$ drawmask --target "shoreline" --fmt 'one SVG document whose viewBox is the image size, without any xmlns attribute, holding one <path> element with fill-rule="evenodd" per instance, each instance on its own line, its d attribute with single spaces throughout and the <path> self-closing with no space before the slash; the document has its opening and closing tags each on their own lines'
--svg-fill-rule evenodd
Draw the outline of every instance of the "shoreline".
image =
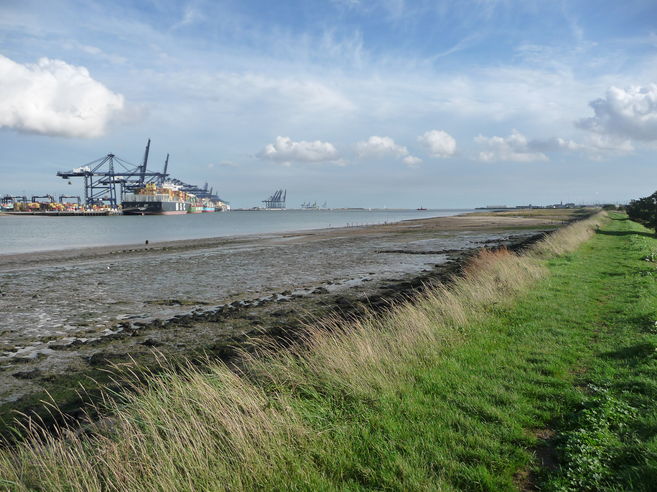
<svg viewBox="0 0 657 492">
<path fill-rule="evenodd" d="M 114 234 L 121 242 L 103 243 L 88 242 L 87 238 L 97 233 L 97 229 L 86 226 L 91 223 L 84 219 L 79 222 L 83 227 L 84 235 L 77 235 L 76 221 L 65 221 L 64 230 L 72 235 L 65 241 L 53 231 L 58 242 L 49 247 L 31 247 L 35 238 L 23 237 L 17 244 L 6 243 L 4 252 L 0 247 L 0 257 L 9 255 L 54 253 L 75 250 L 83 250 L 109 248 L 128 248 L 143 245 L 146 239 L 151 244 L 173 244 L 185 241 L 212 241 L 239 237 L 283 234 L 358 226 L 383 225 L 397 223 L 407 220 L 435 218 L 474 212 L 469 209 L 436 209 L 430 212 L 421 213 L 413 210 L 397 209 L 334 209 L 318 211 L 315 215 L 303 210 L 286 209 L 285 220 L 275 222 L 275 227 L 236 219 L 240 216 L 240 210 L 230 214 L 194 214 L 180 221 L 170 221 L 164 216 L 149 216 L 137 233 L 134 220 L 143 218 L 134 216 L 127 217 L 127 235 L 123 226 L 119 227 L 115 217 L 104 223 L 109 224 L 106 234 Z M 227 232 L 208 236 L 207 232 L 218 226 L 221 230 L 225 227 Z M 333 217 L 332 213 L 355 212 L 355 216 L 343 215 Z M 176 230 L 187 230 L 184 234 L 171 234 L 171 226 Z M 307 217 L 312 215 L 316 218 L 308 223 L 298 217 Z M 56 222 L 47 220 L 42 223 L 48 226 L 45 231 Z M 25 219 L 40 219 L 36 216 L 20 216 Z M 80 246 L 72 242 L 70 238 L 76 238 Z M 103 224 L 94 219 L 90 219 L 95 224 Z M 6 234 L 11 234 L 11 230 L 7 230 Z M 215 221 L 212 217 L 219 217 Z"/>
<path fill-rule="evenodd" d="M 66 414 L 77 415 L 81 406 L 77 385 L 83 384 L 91 395 L 97 395 L 98 385 L 108 382 L 107 368 L 134 360 L 148 367 L 157 364 L 154 349 L 166 357 L 192 359 L 206 355 L 226 359 L 231 357 L 235 346 L 244 347 L 246 341 L 261 337 L 288 338 L 306 321 L 336 314 L 353 316 L 365 309 L 384 309 L 391 304 L 403 301 L 427 286 L 444 281 L 457 272 L 465 258 L 482 247 L 519 247 L 555 228 L 557 221 L 532 218 L 477 216 L 469 215 L 412 220 L 379 226 L 316 230 L 252 238 L 214 239 L 190 246 L 188 241 L 176 242 L 174 246 L 152 245 L 130 251 L 79 253 L 33 258 L 31 265 L 0 266 L 7 278 L 25 279 L 25 275 L 36 276 L 36 283 L 49 282 L 65 290 L 64 285 L 77 285 L 80 281 L 101 282 L 115 289 L 132 281 L 122 273 L 113 271 L 125 265 L 161 279 L 162 271 L 153 273 L 152 268 L 171 268 L 162 262 L 179 262 L 186 273 L 199 258 L 211 258 L 218 255 L 219 275 L 228 275 L 226 287 L 215 289 L 210 284 L 205 297 L 167 296 L 137 288 L 136 304 L 131 308 L 119 296 L 106 307 L 116 314 L 132 309 L 136 316 L 116 317 L 98 325 L 92 320 L 83 322 L 89 309 L 98 309 L 99 297 L 91 292 L 87 309 L 78 294 L 62 295 L 73 301 L 66 309 L 79 309 L 80 315 L 71 314 L 79 326 L 59 334 L 11 326 L 0 327 L 0 331 L 16 341 L 0 347 L 0 383 L 5 389 L 0 396 L 0 418 L 8 419 L 14 410 L 34 411 L 47 390 Z M 29 301 L 24 307 L 17 307 L 18 320 L 28 322 L 21 313 L 45 302 L 46 312 L 52 314 L 59 302 L 47 284 L 45 289 L 31 295 L 31 291 L 25 293 Z M 236 260 L 234 281 L 227 269 L 229 258 Z M 20 300 L 2 297 L 7 309 Z M 261 276 L 251 288 L 246 282 L 251 275 Z M 73 274 L 83 272 L 69 281 L 57 272 Z M 223 289 L 241 282 L 233 291 Z M 223 249 L 230 243 L 232 250 L 224 254 Z M 143 316 L 148 310 L 156 316 Z"/>
<path fill-rule="evenodd" d="M 433 231 L 493 230 L 506 228 L 512 225 L 516 227 L 528 227 L 545 225 L 546 221 L 529 218 L 521 219 L 514 217 L 493 217 L 491 212 L 480 211 L 447 216 L 407 219 L 384 224 L 362 225 L 282 231 L 278 232 L 243 234 L 205 238 L 181 239 L 143 243 L 130 243 L 115 245 L 93 246 L 14 253 L 0 253 L 0 273 L 13 266 L 25 267 L 26 263 L 37 264 L 52 261 L 71 261 L 110 257 L 111 255 L 150 252 L 170 252 L 217 247 L 251 241 L 285 239 L 301 239 L 307 236 L 332 236 L 338 234 L 353 234 L 354 230 L 362 231 L 385 232 L 401 224 L 411 228 L 438 221 Z"/>
</svg>

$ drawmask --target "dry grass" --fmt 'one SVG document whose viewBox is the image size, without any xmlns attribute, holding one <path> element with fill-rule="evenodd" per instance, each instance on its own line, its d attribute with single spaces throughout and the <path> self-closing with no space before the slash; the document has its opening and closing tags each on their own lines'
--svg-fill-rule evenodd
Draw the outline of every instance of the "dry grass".
<svg viewBox="0 0 657 492">
<path fill-rule="evenodd" d="M 590 238 L 595 232 L 604 222 L 607 216 L 606 212 L 600 212 L 585 220 L 574 223 L 567 227 L 558 230 L 547 236 L 533 247 L 529 252 L 529 256 L 544 258 L 566 254 L 575 250 L 583 242 Z"/>
<path fill-rule="evenodd" d="M 148 383 L 113 400 L 107 409 L 113 416 L 94 425 L 83 435 L 62 428 L 57 436 L 43 432 L 37 427 L 25 430 L 31 438 L 13 449 L 0 453 L 0 484 L 15 490 L 30 490 L 37 489 L 79 491 L 104 490 L 196 490 L 215 487 L 217 483 L 240 489 L 250 488 L 250 477 L 263 474 L 271 463 L 285 463 L 286 457 L 280 453 L 303 436 L 303 427 L 295 422 L 295 416 L 286 405 L 220 364 L 215 363 L 202 371 L 191 367 L 151 378 Z"/>
<path fill-rule="evenodd" d="M 588 215 L 590 209 L 576 208 L 574 209 L 516 209 L 480 212 L 476 212 L 475 215 L 514 217 L 543 218 L 558 220 L 566 220 L 575 219 L 584 215 Z"/>
<path fill-rule="evenodd" d="M 263 347 L 256 356 L 244 354 L 244 373 L 237 374 L 218 362 L 201 369 L 188 367 L 150 377 L 130 391 L 109 399 L 105 413 L 112 416 L 91 426 L 83 434 L 66 427 L 51 435 L 35 424 L 24 431 L 26 438 L 14 447 L 0 452 L 0 489 L 17 490 L 91 491 L 96 490 L 246 490 L 262 487 L 268 476 L 303 477 L 304 471 L 295 468 L 296 456 L 312 449 L 316 439 L 294 405 L 294 399 L 313 392 L 374 398 L 379 392 L 403 385 L 414 373 L 408 368 L 431 363 L 442 350 L 465 339 L 468 325 L 485 316 L 498 305 L 505 304 L 546 274 L 543 259 L 572 251 L 590 236 L 605 217 L 602 213 L 570 225 L 546 237 L 521 256 L 504 249 L 480 252 L 449 285 L 439 286 L 410 303 L 403 304 L 382 315 L 373 315 L 351 322 L 331 320 L 311 326 L 291 348 Z"/>
</svg>

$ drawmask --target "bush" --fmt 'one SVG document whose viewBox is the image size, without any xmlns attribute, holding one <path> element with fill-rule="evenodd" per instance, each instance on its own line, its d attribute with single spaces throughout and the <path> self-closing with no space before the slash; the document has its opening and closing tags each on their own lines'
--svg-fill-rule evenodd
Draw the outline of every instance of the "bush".
<svg viewBox="0 0 657 492">
<path fill-rule="evenodd" d="M 627 212 L 630 219 L 643 225 L 657 230 L 657 192 L 656 192 L 649 196 L 630 201 L 627 207 Z"/>
</svg>

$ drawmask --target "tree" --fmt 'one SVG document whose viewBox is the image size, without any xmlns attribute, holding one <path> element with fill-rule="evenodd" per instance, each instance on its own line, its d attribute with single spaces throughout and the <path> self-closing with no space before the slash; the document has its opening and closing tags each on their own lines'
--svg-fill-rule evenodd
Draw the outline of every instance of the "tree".
<svg viewBox="0 0 657 492">
<path fill-rule="evenodd" d="M 632 200 L 627 207 L 627 212 L 630 219 L 640 223 L 648 227 L 655 229 L 657 235 L 657 191 L 651 195 L 647 197 L 640 198 L 636 200 Z"/>
</svg>

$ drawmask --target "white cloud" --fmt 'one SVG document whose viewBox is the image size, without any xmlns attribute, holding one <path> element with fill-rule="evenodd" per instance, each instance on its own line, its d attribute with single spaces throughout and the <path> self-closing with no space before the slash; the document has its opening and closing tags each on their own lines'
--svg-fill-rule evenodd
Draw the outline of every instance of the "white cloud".
<svg viewBox="0 0 657 492">
<path fill-rule="evenodd" d="M 453 156 L 456 151 L 456 142 L 454 138 L 446 132 L 441 130 L 431 130 L 418 137 L 418 141 L 424 146 L 431 157 L 443 158 Z"/>
<path fill-rule="evenodd" d="M 411 168 L 416 167 L 423 162 L 422 159 L 415 156 L 410 155 L 403 158 L 402 161 L 404 164 Z"/>
<path fill-rule="evenodd" d="M 278 162 L 284 165 L 288 166 L 293 162 L 304 162 L 308 163 L 319 162 L 334 162 L 340 165 L 344 165 L 342 160 L 339 159 L 339 154 L 334 145 L 328 142 L 316 141 L 309 142 L 305 141 L 294 142 L 291 138 L 287 137 L 278 136 L 273 144 L 268 144 L 257 156 L 261 158 Z"/>
<path fill-rule="evenodd" d="M 187 6 L 184 10 L 183 14 L 181 18 L 177 23 L 172 26 L 173 31 L 174 30 L 191 25 L 197 22 L 206 19 L 202 12 L 195 8 L 191 6 Z"/>
<path fill-rule="evenodd" d="M 526 144 L 527 149 L 536 152 L 555 152 L 564 150 L 571 151 L 576 151 L 583 150 L 585 146 L 572 140 L 558 137 L 554 137 L 546 139 L 535 139 L 527 141 Z"/>
<path fill-rule="evenodd" d="M 576 126 L 596 133 L 614 135 L 620 137 L 648 141 L 657 140 L 657 84 L 649 84 L 644 87 L 636 86 L 625 89 L 618 88 L 613 86 L 608 89 L 604 98 L 594 100 L 590 104 L 596 114 L 592 117 L 579 120 Z"/>
<path fill-rule="evenodd" d="M 545 153 L 566 152 L 580 152 L 586 154 L 589 159 L 600 160 L 611 154 L 623 154 L 633 151 L 633 146 L 629 140 L 607 135 L 597 134 L 591 134 L 580 142 L 575 142 L 574 140 L 555 137 L 544 139 L 528 139 L 516 129 L 507 137 L 487 137 L 479 136 L 475 138 L 475 142 L 489 148 L 479 153 L 479 159 L 483 161 L 504 161 L 521 162 L 544 161 L 550 160 Z"/>
<path fill-rule="evenodd" d="M 514 129 L 511 134 L 506 138 L 497 136 L 489 137 L 485 137 L 481 135 L 475 137 L 475 142 L 488 148 L 488 150 L 479 152 L 479 160 L 490 162 L 497 161 L 527 162 L 538 161 L 547 161 L 548 157 L 544 153 L 533 151 L 530 144 L 525 136 Z"/>
<path fill-rule="evenodd" d="M 611 135 L 596 134 L 594 133 L 586 136 L 580 143 L 573 140 L 556 137 L 545 139 L 534 139 L 526 141 L 526 149 L 529 151 L 539 153 L 559 152 L 563 151 L 572 152 L 582 152 L 588 155 L 588 157 L 597 161 L 610 154 L 621 154 L 633 151 L 634 149 L 630 140 Z"/>
<path fill-rule="evenodd" d="M 338 119 L 355 110 L 356 106 L 338 88 L 329 86 L 311 78 L 270 75 L 265 71 L 247 72 L 219 72 L 191 69 L 164 74 L 146 72 L 143 76 L 158 77 L 152 83 L 166 88 L 171 97 L 177 99 L 184 95 L 185 99 L 203 101 L 203 103 L 216 104 L 223 114 L 237 115 L 241 117 L 255 113 L 261 116 L 272 116 L 278 120 L 295 121 L 312 121 L 316 124 L 317 120 Z"/>
<path fill-rule="evenodd" d="M 580 145 L 580 149 L 584 150 L 593 158 L 597 160 L 609 154 L 626 154 L 634 151 L 634 147 L 629 139 L 624 138 L 611 135 L 595 134 L 591 134 L 585 139 L 584 143 Z"/>
<path fill-rule="evenodd" d="M 372 136 L 366 141 L 361 141 L 356 144 L 356 152 L 359 157 L 382 157 L 391 156 L 397 158 L 403 157 L 408 155 L 408 149 L 404 146 L 396 144 L 393 139 L 389 137 Z"/>
<path fill-rule="evenodd" d="M 86 68 L 70 65 L 63 61 L 42 58 L 35 64 L 19 64 L 0 54 L 0 127 L 7 127 L 22 131 L 48 135 L 72 137 L 97 137 L 103 135 L 110 120 L 124 111 L 124 99 L 122 95 L 114 93 L 99 82 L 93 79 Z"/>
<path fill-rule="evenodd" d="M 366 141 L 361 141 L 356 144 L 356 152 L 359 158 L 376 158 L 391 157 L 397 159 L 401 159 L 405 165 L 412 168 L 417 166 L 423 162 L 419 157 L 411 155 L 406 147 L 398 144 L 390 137 L 372 136 Z"/>
<path fill-rule="evenodd" d="M 127 62 L 127 58 L 111 53 L 107 53 L 98 47 L 96 46 L 77 43 L 66 43 L 64 47 L 76 48 L 85 53 L 93 56 L 110 62 L 114 64 L 124 64 Z"/>
</svg>

